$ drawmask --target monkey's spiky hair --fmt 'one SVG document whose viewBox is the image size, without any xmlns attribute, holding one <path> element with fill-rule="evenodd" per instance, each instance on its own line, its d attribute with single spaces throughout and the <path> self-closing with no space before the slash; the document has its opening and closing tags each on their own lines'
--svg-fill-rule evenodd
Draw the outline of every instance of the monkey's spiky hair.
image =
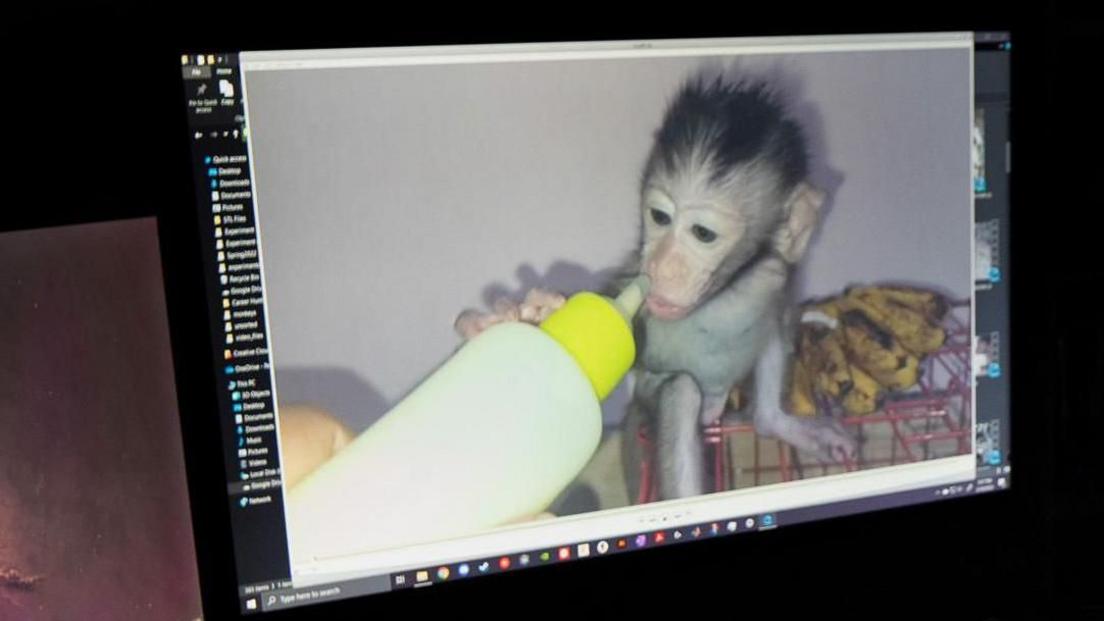
<svg viewBox="0 0 1104 621">
<path fill-rule="evenodd" d="M 673 99 L 655 136 L 655 146 L 649 170 L 662 163 L 669 171 L 675 169 L 679 161 L 688 162 L 697 151 L 712 165 L 712 181 L 719 182 L 737 166 L 763 161 L 776 170 L 784 187 L 789 188 L 805 177 L 808 165 L 805 137 L 800 127 L 786 116 L 785 108 L 765 83 L 744 81 L 732 82 L 719 77 L 710 82 L 699 76 L 687 81 Z"/>
</svg>

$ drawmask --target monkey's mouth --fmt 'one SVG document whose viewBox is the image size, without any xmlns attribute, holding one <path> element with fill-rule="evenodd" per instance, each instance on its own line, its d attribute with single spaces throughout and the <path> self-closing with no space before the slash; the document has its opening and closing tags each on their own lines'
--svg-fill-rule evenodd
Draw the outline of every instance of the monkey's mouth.
<svg viewBox="0 0 1104 621">
<path fill-rule="evenodd" d="M 661 297 L 650 295 L 646 299 L 646 305 L 649 311 L 654 317 L 664 320 L 672 320 L 679 319 L 687 315 L 691 309 L 691 307 L 674 304 Z"/>
</svg>

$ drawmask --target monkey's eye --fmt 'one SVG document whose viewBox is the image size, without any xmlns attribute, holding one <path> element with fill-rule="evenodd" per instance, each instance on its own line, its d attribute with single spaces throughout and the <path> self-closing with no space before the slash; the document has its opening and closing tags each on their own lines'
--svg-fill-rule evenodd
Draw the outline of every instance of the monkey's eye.
<svg viewBox="0 0 1104 621">
<path fill-rule="evenodd" d="M 671 217 L 666 213 L 660 210 L 654 208 L 649 211 L 654 222 L 658 225 L 663 226 L 667 226 L 671 221 Z"/>
<path fill-rule="evenodd" d="M 694 225 L 691 230 L 694 236 L 700 241 L 704 243 L 709 243 L 715 240 L 717 236 L 715 232 L 700 225 Z"/>
</svg>

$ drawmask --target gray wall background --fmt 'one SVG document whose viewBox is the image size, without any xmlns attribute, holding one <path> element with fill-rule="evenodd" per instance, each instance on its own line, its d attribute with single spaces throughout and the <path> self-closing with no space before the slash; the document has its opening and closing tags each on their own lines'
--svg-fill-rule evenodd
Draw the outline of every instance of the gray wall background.
<svg viewBox="0 0 1104 621">
<path fill-rule="evenodd" d="M 639 171 L 668 100 L 686 77 L 705 66 L 764 76 L 774 82 L 809 135 L 815 183 L 831 193 L 822 224 L 798 278 L 798 297 L 834 294 L 850 283 L 885 281 L 917 283 L 967 298 L 971 288 L 970 93 L 968 49 L 801 54 L 728 59 L 688 58 L 570 61 L 252 72 L 246 78 L 273 352 L 280 402 L 312 402 L 331 409 L 359 430 L 366 427 L 460 344 L 451 323 L 464 307 L 484 308 L 496 295 L 517 295 L 538 284 L 566 291 L 597 287 L 632 247 L 638 224 L 637 193 Z M 619 419 L 625 390 L 607 404 L 607 421 Z"/>
</svg>

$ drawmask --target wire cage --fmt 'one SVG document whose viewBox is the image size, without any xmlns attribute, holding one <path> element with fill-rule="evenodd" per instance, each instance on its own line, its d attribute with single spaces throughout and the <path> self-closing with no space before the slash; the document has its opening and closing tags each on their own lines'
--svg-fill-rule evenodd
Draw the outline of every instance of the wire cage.
<svg viewBox="0 0 1104 621">
<path fill-rule="evenodd" d="M 702 428 L 708 479 L 716 492 L 971 453 L 973 362 L 970 300 L 952 301 L 943 322 L 946 338 L 943 347 L 922 359 L 919 383 L 908 391 L 888 394 L 879 410 L 865 415 L 849 415 L 830 399 L 817 396 L 817 415 L 835 417 L 860 440 L 857 458 L 836 464 L 825 463 L 779 440 L 758 436 L 750 422 L 730 422 L 724 417 L 716 424 Z M 637 440 L 641 443 L 640 487 L 637 503 L 650 502 L 658 499 L 657 481 L 654 475 L 654 447 L 646 427 L 641 427 Z"/>
</svg>

